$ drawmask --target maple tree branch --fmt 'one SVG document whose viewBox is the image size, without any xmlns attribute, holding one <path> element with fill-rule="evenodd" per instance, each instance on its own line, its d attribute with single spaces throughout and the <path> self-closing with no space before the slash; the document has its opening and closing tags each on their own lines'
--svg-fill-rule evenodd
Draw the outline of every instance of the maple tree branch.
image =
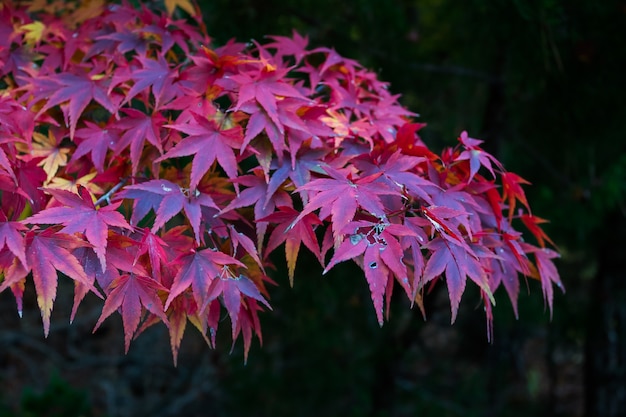
<svg viewBox="0 0 626 417">
<path fill-rule="evenodd" d="M 124 177 L 119 182 L 106 193 L 99 198 L 98 199 L 94 204 L 94 206 L 98 206 L 104 202 L 105 200 L 109 205 L 110 203 L 110 197 L 116 192 L 127 182 L 129 177 Z"/>
</svg>

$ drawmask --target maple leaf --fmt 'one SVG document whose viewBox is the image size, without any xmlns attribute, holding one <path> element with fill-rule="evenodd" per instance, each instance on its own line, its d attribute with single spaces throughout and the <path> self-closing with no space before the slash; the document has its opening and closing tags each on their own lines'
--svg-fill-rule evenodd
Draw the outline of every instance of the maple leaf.
<svg viewBox="0 0 626 417">
<path fill-rule="evenodd" d="M 291 206 L 292 202 L 291 198 L 285 191 L 278 189 L 272 194 L 269 193 L 269 184 L 266 183 L 259 169 L 254 169 L 254 175 L 247 175 L 241 176 L 236 179 L 236 184 L 240 184 L 249 187 L 242 191 L 225 207 L 220 212 L 221 215 L 238 208 L 254 205 L 254 213 L 255 225 L 257 233 L 257 246 L 261 248 L 268 222 L 260 220 L 273 213 L 278 206 Z"/>
<path fill-rule="evenodd" d="M 88 189 L 92 194 L 97 195 L 105 194 L 104 193 L 103 189 L 93 182 L 97 175 L 97 172 L 92 172 L 78 178 L 70 179 L 56 176 L 47 184 L 46 189 L 59 189 L 69 191 L 75 194 L 79 194 L 79 187 L 81 186 Z"/>
<path fill-rule="evenodd" d="M 172 284 L 169 295 L 165 304 L 166 311 L 174 298 L 186 290 L 191 286 L 194 299 L 198 306 L 202 306 L 206 307 L 210 300 L 208 291 L 213 281 L 223 276 L 225 271 L 229 270 L 228 265 L 236 265 L 245 268 L 244 264 L 232 257 L 222 252 L 210 249 L 203 249 L 205 250 L 195 251 L 181 257 L 175 262 L 180 266 Z"/>
<path fill-rule="evenodd" d="M 500 162 L 494 157 L 480 148 L 479 146 L 483 141 L 475 139 L 469 137 L 466 131 L 463 131 L 458 139 L 466 148 L 456 159 L 457 161 L 468 160 L 470 167 L 470 172 L 468 180 L 469 183 L 479 170 L 481 166 L 484 166 L 491 174 L 494 179 L 496 177 L 491 163 L 495 164 L 502 172 L 504 169 Z"/>
<path fill-rule="evenodd" d="M 78 75 L 66 72 L 47 76 L 41 76 L 32 80 L 34 93 L 33 104 L 43 99 L 47 99 L 46 104 L 38 111 L 36 118 L 47 112 L 51 108 L 64 102 L 68 102 L 67 111 L 64 110 L 66 125 L 69 117 L 70 138 L 73 139 L 79 118 L 92 99 L 101 105 L 112 114 L 117 113 L 117 106 L 97 80 L 98 77 L 92 77 L 87 74 L 82 74 Z"/>
<path fill-rule="evenodd" d="M 242 295 L 249 297 L 262 303 L 271 310 L 269 303 L 263 297 L 254 283 L 248 278 L 242 275 L 235 277 L 225 277 L 221 276 L 213 280 L 208 290 L 205 303 L 207 304 L 219 296 L 221 296 L 231 319 L 232 331 L 232 337 L 235 341 L 242 302 Z M 205 304 L 201 310 L 206 308 Z"/>
<path fill-rule="evenodd" d="M 382 161 L 377 160 L 373 161 L 369 158 L 355 160 L 354 165 L 362 170 L 362 175 L 373 175 L 380 172 L 383 173 L 379 181 L 385 182 L 390 188 L 399 187 L 401 190 L 406 189 L 409 194 L 426 202 L 432 205 L 432 196 L 437 191 L 442 190 L 437 185 L 417 174 L 415 169 L 418 165 L 426 160 L 425 158 L 404 155 L 399 151 L 397 151 L 387 157 L 381 157 Z"/>
<path fill-rule="evenodd" d="M 439 157 L 427 148 L 425 144 L 420 139 L 416 132 L 427 126 L 425 123 L 404 123 L 398 130 L 396 137 L 395 144 L 401 151 L 403 154 L 420 157 L 426 157 L 428 160 L 433 161 L 439 159 Z"/>
<path fill-rule="evenodd" d="M 179 93 L 179 89 L 177 85 L 174 81 L 178 74 L 177 70 L 170 68 L 169 64 L 162 55 L 159 55 L 156 60 L 144 56 L 140 56 L 136 58 L 143 68 L 138 69 L 132 68 L 123 68 L 119 73 L 114 76 L 110 86 L 109 91 L 121 81 L 132 80 L 134 83 L 125 95 L 126 97 L 122 104 L 127 103 L 140 93 L 150 87 L 155 99 L 155 108 L 159 109 L 161 104 L 170 101 Z"/>
<path fill-rule="evenodd" d="M 461 218 L 459 223 L 463 225 L 466 231 L 470 231 L 467 221 L 468 213 L 443 206 L 431 206 L 427 207 L 422 207 L 422 212 L 425 218 L 429 221 L 433 228 L 433 233 L 438 232 L 441 237 L 462 246 L 468 250 L 470 250 L 465 242 L 463 237 L 458 230 L 458 226 L 452 223 L 451 221 Z"/>
<path fill-rule="evenodd" d="M 27 265 L 24 237 L 23 233 L 28 229 L 25 226 L 18 222 L 8 221 L 6 217 L 2 211 L 0 211 L 0 251 L 6 246 L 10 252 L 18 258 L 23 265 Z"/>
<path fill-rule="evenodd" d="M 257 250 L 252 240 L 242 232 L 238 232 L 235 227 L 231 224 L 228 229 L 229 233 L 230 240 L 232 245 L 232 255 L 241 258 L 247 255 L 252 259 L 261 270 L 264 273 L 263 263 L 260 258 Z M 244 253 L 240 256 L 238 254 L 238 249 L 240 247 L 243 249 L 240 251 Z"/>
<path fill-rule="evenodd" d="M 4 281 L 0 285 L 0 293 L 10 286 L 22 282 L 31 271 L 37 295 L 37 302 L 41 312 L 45 336 L 49 334 L 50 317 L 56 295 L 58 278 L 57 271 L 61 272 L 72 279 L 88 287 L 93 293 L 102 298 L 99 292 L 90 281 L 78 260 L 72 254 L 70 250 L 83 244 L 81 241 L 71 236 L 57 233 L 52 229 L 47 229 L 38 233 L 34 231 L 28 232 L 25 239 L 26 243 L 25 255 L 27 263 L 15 262 L 6 272 Z M 17 303 L 21 305 L 21 300 Z"/>
<path fill-rule="evenodd" d="M 0 147 L 0 168 L 16 183 L 16 179 L 15 174 L 12 167 L 12 163 L 9 160 L 4 150 Z M 0 170 L 0 175 L 4 176 L 1 171 Z"/>
<path fill-rule="evenodd" d="M 35 157 L 45 157 L 37 164 L 43 168 L 47 175 L 46 182 L 49 182 L 56 174 L 60 166 L 61 167 L 67 165 L 68 159 L 69 148 L 58 146 L 60 145 L 51 128 L 46 136 L 37 132 L 33 133 L 32 151 L 29 153 Z"/>
<path fill-rule="evenodd" d="M 268 36 L 268 38 L 273 40 L 273 42 L 267 44 L 266 48 L 276 48 L 276 57 L 281 57 L 285 55 L 290 55 L 294 56 L 296 60 L 296 64 L 300 62 L 307 54 L 306 48 L 308 44 L 308 36 L 302 36 L 293 29 L 292 37 L 280 36 Z"/>
<path fill-rule="evenodd" d="M 105 271 L 102 271 L 99 259 L 91 247 L 80 246 L 72 251 L 72 255 L 77 259 L 83 268 L 86 275 L 91 283 L 97 282 L 100 287 L 106 291 L 113 280 L 120 276 L 120 272 L 114 264 L 118 264 L 112 258 L 110 248 L 109 249 L 109 255 L 107 258 L 107 266 Z M 80 303 L 88 293 L 91 288 L 77 281 L 74 281 L 75 288 L 74 291 L 74 302 L 70 318 L 70 323 L 73 321 Z"/>
<path fill-rule="evenodd" d="M 275 159 L 271 161 L 270 168 L 276 168 L 268 183 L 268 194 L 273 194 L 283 183 L 288 177 L 296 187 L 301 187 L 310 182 L 312 177 L 312 173 L 325 175 L 323 167 L 327 164 L 320 162 L 328 152 L 327 150 L 315 150 L 308 150 L 300 155 L 292 154 L 292 162 L 285 159 L 279 161 Z M 301 200 L 304 204 L 308 203 L 308 193 L 303 190 L 299 192 Z"/>
<path fill-rule="evenodd" d="M 295 224 L 293 228 L 289 227 L 294 220 L 298 217 L 299 211 L 287 206 L 280 206 L 277 211 L 258 221 L 278 223 L 270 235 L 266 250 L 268 254 L 274 250 L 284 242 L 285 244 L 285 253 L 288 269 L 290 284 L 293 287 L 295 269 L 300 247 L 302 243 L 313 253 L 321 264 L 323 263 L 317 238 L 315 234 L 315 228 L 323 224 L 316 215 L 311 213 L 303 217 L 301 221 Z"/>
<path fill-rule="evenodd" d="M 521 186 L 521 184 L 531 184 L 518 175 L 511 172 L 502 172 L 501 177 L 503 188 L 503 200 L 508 201 L 509 209 L 509 221 L 511 221 L 516 205 L 516 200 L 519 200 L 526 208 L 530 213 L 530 209 L 524 191 Z"/>
<path fill-rule="evenodd" d="M 202 207 L 218 209 L 211 197 L 197 190 L 191 194 L 176 184 L 166 180 L 152 180 L 144 183 L 127 186 L 120 193 L 116 194 L 116 199 L 134 199 L 133 212 L 131 216 L 131 223 L 136 225 L 152 208 L 157 215 L 152 228 L 153 233 L 165 225 L 165 223 L 181 211 L 184 210 L 195 234 L 196 242 L 201 242 L 200 229 L 202 214 Z"/>
<path fill-rule="evenodd" d="M 106 5 L 105 0 L 87 0 L 79 3 L 77 8 L 68 17 L 68 21 L 72 24 L 76 24 L 85 22 L 86 20 L 94 18 L 102 15 L 102 11 Z"/>
<path fill-rule="evenodd" d="M 243 334 L 244 346 L 244 364 L 247 364 L 248 355 L 251 344 L 252 334 L 255 333 L 262 345 L 262 336 L 260 323 L 257 312 L 261 309 L 255 299 L 251 298 L 246 298 L 244 303 L 241 304 L 241 306 L 234 335 L 233 336 L 233 348 L 235 338 L 241 333 Z"/>
<path fill-rule="evenodd" d="M 253 74 L 241 72 L 238 74 L 230 76 L 230 80 L 236 83 L 238 88 L 237 102 L 235 106 L 235 110 L 239 109 L 246 103 L 251 101 L 258 103 L 260 107 L 255 113 L 259 111 L 264 111 L 281 136 L 284 132 L 284 127 L 278 117 L 278 110 L 277 105 L 278 97 L 282 98 L 289 97 L 301 100 L 304 104 L 310 102 L 295 87 L 283 81 L 287 70 L 278 70 L 268 71 L 264 69 Z M 262 131 L 256 126 L 254 130 Z"/>
<path fill-rule="evenodd" d="M 554 242 L 550 239 L 543 229 L 538 225 L 549 222 L 542 218 L 535 216 L 527 214 L 521 214 L 520 218 L 524 224 L 528 229 L 535 237 L 542 248 L 545 247 L 545 241 L 547 241 L 554 246 L 555 246 Z"/>
<path fill-rule="evenodd" d="M 103 128 L 94 123 L 89 121 L 85 121 L 86 127 L 79 129 L 75 132 L 75 140 L 79 144 L 72 154 L 71 162 L 75 162 L 84 155 L 90 153 L 91 160 L 98 173 L 104 172 L 104 163 L 109 148 L 119 142 L 119 133 L 114 126 L 108 126 Z M 76 139 L 83 139 L 78 142 Z"/>
<path fill-rule="evenodd" d="M 493 292 L 501 282 L 503 285 L 511 302 L 515 317 L 519 317 L 517 300 L 519 295 L 520 288 L 520 284 L 517 271 L 511 263 L 497 259 L 491 259 L 489 263 L 489 269 L 491 272 L 492 277 L 490 281 L 490 286 Z"/>
<path fill-rule="evenodd" d="M 275 122 L 265 111 L 263 111 L 258 103 L 250 103 L 242 105 L 241 110 L 251 115 L 246 126 L 246 130 L 243 142 L 241 148 L 242 152 L 246 149 L 248 145 L 264 131 L 265 132 L 277 155 L 282 155 L 285 149 L 284 126 Z"/>
<path fill-rule="evenodd" d="M 133 51 L 141 55 L 145 55 L 149 44 L 145 37 L 137 30 L 129 30 L 124 27 L 119 31 L 96 37 L 97 41 L 108 40 L 117 41 L 117 51 L 123 54 Z"/>
<path fill-rule="evenodd" d="M 386 217 L 385 208 L 379 196 L 383 195 L 400 196 L 399 192 L 390 188 L 383 184 L 374 182 L 382 173 L 372 175 L 354 180 L 331 167 L 323 167 L 331 178 L 316 179 L 298 189 L 298 191 L 317 191 L 292 224 L 292 227 L 305 216 L 313 211 L 321 208 L 319 218 L 324 219 L 330 216 L 332 220 L 333 230 L 337 238 L 340 232 L 354 217 L 359 206 L 373 216 L 381 218 Z"/>
<path fill-rule="evenodd" d="M 189 135 L 164 155 L 156 160 L 156 162 L 175 157 L 194 155 L 191 172 L 190 187 L 195 190 L 202 177 L 211 167 L 216 160 L 224 170 L 230 179 L 237 178 L 237 159 L 233 149 L 239 149 L 241 145 L 243 132 L 240 126 L 224 130 L 214 121 L 193 113 L 193 118 L 187 123 L 166 126 Z"/>
<path fill-rule="evenodd" d="M 141 231 L 143 232 L 139 244 L 136 256 L 136 261 L 142 254 L 147 254 L 149 259 L 152 273 L 152 276 L 157 282 L 162 283 L 161 274 L 161 269 L 162 265 L 166 264 L 168 260 L 168 256 L 166 250 L 168 246 L 166 242 L 146 228 Z"/>
<path fill-rule="evenodd" d="M 540 279 L 545 302 L 547 302 L 551 319 L 553 312 L 553 283 L 564 293 L 565 289 L 561 281 L 557 270 L 552 259 L 560 257 L 558 253 L 553 250 L 546 248 L 538 248 L 532 245 L 524 243 L 520 243 L 526 253 L 532 253 L 535 257 L 538 274 Z"/>
<path fill-rule="evenodd" d="M 403 260 L 403 250 L 397 237 L 404 236 L 417 236 L 414 232 L 402 225 L 389 223 L 382 220 L 374 221 L 359 220 L 346 224 L 341 233 L 348 235 L 339 246 L 323 272 L 325 274 L 338 263 L 363 256 L 363 261 L 359 263 L 364 271 L 370 290 L 378 321 L 381 326 L 383 322 L 383 298 L 389 285 L 388 281 L 395 276 L 409 297 L 413 294 L 408 278 L 408 272 Z"/>
<path fill-rule="evenodd" d="M 80 196 L 65 190 L 51 189 L 46 189 L 46 192 L 53 196 L 57 201 L 64 205 L 64 207 L 54 207 L 46 209 L 28 218 L 24 222 L 32 224 L 61 224 L 65 226 L 61 231 L 68 234 L 79 233 L 84 233 L 88 242 L 92 244 L 101 264 L 102 272 L 106 267 L 106 255 L 107 237 L 109 226 L 131 229 L 131 227 L 120 213 L 116 211 L 122 202 L 112 204 L 98 209 L 94 205 L 90 194 L 84 187 L 79 186 Z"/>
<path fill-rule="evenodd" d="M 164 116 L 158 112 L 148 115 L 136 109 L 120 109 L 128 116 L 123 118 L 114 125 L 117 129 L 124 131 L 120 138 L 115 145 L 115 152 L 119 154 L 124 149 L 130 145 L 130 154 L 132 165 L 132 172 L 134 176 L 138 170 L 141 154 L 145 147 L 145 140 L 155 146 L 162 155 L 163 151 L 161 141 L 160 129 L 166 120 Z"/>
<path fill-rule="evenodd" d="M 123 321 L 125 338 L 125 352 L 128 352 L 130 342 L 140 322 L 142 311 L 142 306 L 147 310 L 156 315 L 165 323 L 169 325 L 168 320 L 163 310 L 162 304 L 157 291 L 167 291 L 167 289 L 153 279 L 139 275 L 129 274 L 124 274 L 115 279 L 111 284 L 109 288 L 110 291 L 104 304 L 101 315 L 97 322 L 93 331 L 95 332 L 104 320 L 117 310 L 120 309 Z"/>
<path fill-rule="evenodd" d="M 178 353 L 186 327 L 188 314 L 186 306 L 182 303 L 185 301 L 185 297 L 178 297 L 170 306 L 168 314 L 170 342 L 171 351 L 173 356 L 174 366 L 177 366 L 177 359 Z"/>
<path fill-rule="evenodd" d="M 467 251 L 464 247 L 447 241 L 442 238 L 437 238 L 425 245 L 432 253 L 425 266 L 423 280 L 426 283 L 445 273 L 452 313 L 451 322 L 455 321 L 456 316 L 462 295 L 465 289 L 466 281 L 466 276 L 473 280 L 489 297 L 494 305 L 495 303 L 488 282 L 486 273 L 480 264 L 475 254 Z"/>
</svg>

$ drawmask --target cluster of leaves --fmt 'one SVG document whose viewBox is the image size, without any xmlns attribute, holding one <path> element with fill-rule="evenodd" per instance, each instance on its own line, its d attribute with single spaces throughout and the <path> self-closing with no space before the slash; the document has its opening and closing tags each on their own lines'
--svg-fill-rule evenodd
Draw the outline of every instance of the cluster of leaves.
<svg viewBox="0 0 626 417">
<path fill-rule="evenodd" d="M 269 255 L 283 246 L 291 284 L 302 244 L 315 255 L 326 272 L 342 261 L 353 260 L 363 269 L 380 325 L 395 286 L 423 310 L 422 298 L 437 281 L 446 281 L 454 321 L 468 277 L 481 291 L 488 323 L 492 320 L 493 291 L 504 285 L 515 309 L 522 275 L 540 280 L 547 305 L 552 306 L 553 284 L 562 287 L 552 260 L 558 254 L 544 245 L 551 242 L 539 226 L 543 220 L 533 216 L 521 186 L 526 182 L 481 148 L 481 142 L 461 132 L 458 145 L 437 155 L 428 149 L 417 133 L 425 124 L 416 123 L 376 75 L 330 48 L 307 49 L 307 37 L 270 37 L 267 44 L 230 42 L 214 49 L 192 3 L 183 2 L 185 20 L 172 17 L 184 12 L 170 1 L 166 15 L 125 4 L 105 6 L 95 2 L 55 8 L 54 4 L 4 5 L 0 7 L 0 289 L 13 291 L 21 315 L 25 282 L 32 279 L 47 335 L 60 273 L 76 283 L 72 319 L 81 301 L 90 292 L 106 300 L 96 328 L 117 309 L 122 315 L 127 350 L 131 340 L 152 324 L 163 322 L 168 328 L 175 360 L 188 320 L 212 346 L 224 310 L 230 319 L 233 342 L 242 334 L 246 355 L 254 333 L 261 340 L 258 312 L 268 305 Z M 512 222 L 521 222 L 536 238 L 537 246 L 524 241 Z"/>
</svg>

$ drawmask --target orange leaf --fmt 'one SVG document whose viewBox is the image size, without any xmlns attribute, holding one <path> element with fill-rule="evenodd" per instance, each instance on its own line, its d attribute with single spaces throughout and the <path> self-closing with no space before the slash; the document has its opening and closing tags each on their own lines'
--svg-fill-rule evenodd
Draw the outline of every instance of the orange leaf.
<svg viewBox="0 0 626 417">
<path fill-rule="evenodd" d="M 174 10 L 178 7 L 186 12 L 192 16 L 196 16 L 197 12 L 195 7 L 190 0 L 165 0 L 165 5 L 168 15 L 173 16 Z"/>
</svg>

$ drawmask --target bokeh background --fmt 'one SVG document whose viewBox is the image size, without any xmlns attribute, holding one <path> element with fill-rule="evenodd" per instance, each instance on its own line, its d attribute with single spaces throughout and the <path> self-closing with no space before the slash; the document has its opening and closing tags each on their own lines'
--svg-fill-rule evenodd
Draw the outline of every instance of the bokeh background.
<svg viewBox="0 0 626 417">
<path fill-rule="evenodd" d="M 49 337 L 44 340 L 33 291 L 26 294 L 24 318 L 18 319 L 11 294 L 0 294 L 0 417 L 77 416 L 276 416 L 626 416 L 626 71 L 626 2 L 622 0 L 359 0 L 212 0 L 201 3 L 207 27 L 217 46 L 231 38 L 263 41 L 266 34 L 289 35 L 293 29 L 309 37 L 311 46 L 328 46 L 376 71 L 427 126 L 421 137 L 435 150 L 454 143 L 462 129 L 485 141 L 485 148 L 534 185 L 525 188 L 535 215 L 552 220 L 546 229 L 563 254 L 557 264 L 568 293 L 556 295 L 552 320 L 546 309 L 538 282 L 529 282 L 519 299 L 520 319 L 516 321 L 505 293 L 496 294 L 495 340 L 489 345 L 478 294 L 467 290 L 456 322 L 452 327 L 446 292 L 436 290 L 427 299 L 427 321 L 399 297 L 392 305 L 391 320 L 379 329 L 364 278 L 356 267 L 343 264 L 324 277 L 311 256 L 299 261 L 294 288 L 290 288 L 281 261 L 273 276 L 280 286 L 270 289 L 274 311 L 263 314 L 264 346 L 254 343 L 246 366 L 240 341 L 231 351 L 227 331 L 212 351 L 193 330 L 186 333 L 176 369 L 172 364 L 166 328 L 155 326 L 140 336 L 125 356 L 120 318 L 108 319 L 97 333 L 90 334 L 101 307 L 97 299 L 84 302 L 73 325 L 68 324 L 71 288 L 60 289 Z"/>
</svg>

